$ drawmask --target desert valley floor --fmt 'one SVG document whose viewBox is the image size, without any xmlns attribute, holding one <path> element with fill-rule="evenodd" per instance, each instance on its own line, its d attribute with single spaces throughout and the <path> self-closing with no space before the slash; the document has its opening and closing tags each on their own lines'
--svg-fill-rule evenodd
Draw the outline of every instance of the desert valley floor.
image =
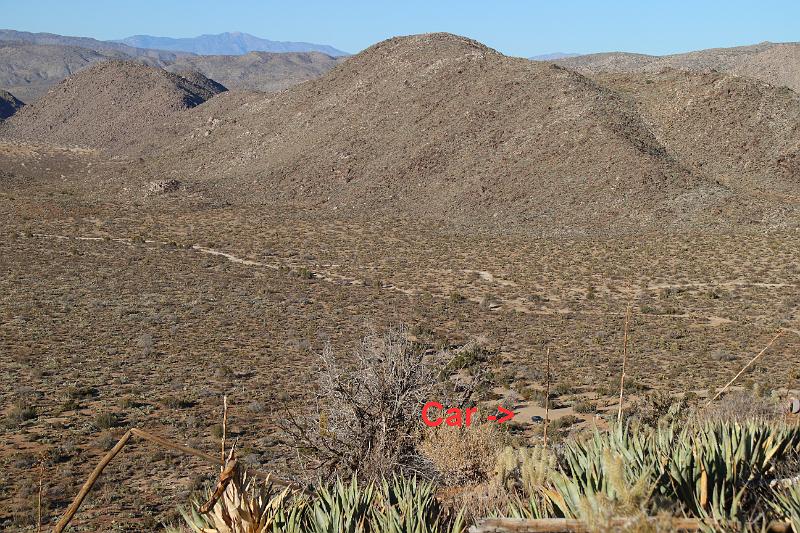
<svg viewBox="0 0 800 533">
<path fill-rule="evenodd" d="M 115 163 L 93 152 L 5 142 L 2 152 L 3 186 L 0 196 L 0 401 L 11 408 L 0 430 L 0 521 L 34 516 L 42 461 L 46 513 L 59 513 L 97 461 L 127 427 L 140 427 L 212 453 L 218 445 L 222 394 L 229 395 L 231 432 L 247 462 L 290 476 L 297 466 L 273 428 L 277 419 L 303 415 L 319 353 L 327 343 L 343 354 L 368 331 L 405 323 L 417 339 L 436 347 L 481 344 L 490 360 L 493 387 L 488 398 L 512 391 L 521 395 L 520 412 L 536 413 L 535 391 L 543 387 L 545 350 L 551 348 L 558 399 L 554 415 L 574 414 L 570 407 L 581 398 L 596 402 L 601 412 L 615 413 L 625 311 L 631 306 L 629 384 L 631 397 L 646 391 L 705 394 L 722 385 L 780 330 L 785 331 L 770 353 L 747 373 L 744 386 L 783 391 L 795 387 L 800 373 L 795 356 L 800 348 L 800 232 L 789 230 L 567 238 L 545 238 L 395 217 L 248 206 L 200 200 L 183 193 L 116 199 L 94 181 L 74 178 L 95 167 L 105 177 Z M 110 466 L 74 524 L 84 530 L 149 528 L 173 518 L 191 490 L 216 474 L 210 466 L 135 442 Z M 575 427 L 605 423 L 593 414 L 579 414 Z M 536 429 L 521 415 L 513 430 L 525 435 Z M 122 180 L 125 188 L 142 185 Z"/>
</svg>

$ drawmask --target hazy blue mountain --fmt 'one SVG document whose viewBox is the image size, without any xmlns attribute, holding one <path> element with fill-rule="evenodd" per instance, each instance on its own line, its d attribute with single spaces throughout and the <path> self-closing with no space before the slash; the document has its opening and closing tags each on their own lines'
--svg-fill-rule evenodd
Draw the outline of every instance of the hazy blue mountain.
<svg viewBox="0 0 800 533">
<path fill-rule="evenodd" d="M 554 52 L 554 53 L 543 54 L 530 57 L 528 59 L 539 61 L 552 61 L 567 58 L 579 56 L 581 54 L 573 53 Z"/>
<path fill-rule="evenodd" d="M 121 53 L 133 57 L 147 57 L 159 60 L 173 61 L 180 56 L 187 55 L 168 51 L 144 49 L 129 46 L 123 43 L 107 41 L 102 41 L 86 37 L 65 36 L 51 33 L 36 33 L 6 29 L 0 29 L 0 41 L 24 43 L 32 45 L 65 46 L 79 47 L 102 53 Z"/>
<path fill-rule="evenodd" d="M 291 42 L 273 41 L 259 38 L 249 34 L 238 32 L 227 32 L 214 35 L 203 35 L 191 38 L 181 38 L 159 37 L 144 35 L 135 35 L 115 42 L 138 48 L 151 48 L 164 50 L 188 52 L 205 55 L 240 55 L 255 51 L 278 52 L 307 52 L 314 51 L 321 52 L 334 57 L 348 55 L 347 53 L 327 45 L 302 42 Z"/>
</svg>

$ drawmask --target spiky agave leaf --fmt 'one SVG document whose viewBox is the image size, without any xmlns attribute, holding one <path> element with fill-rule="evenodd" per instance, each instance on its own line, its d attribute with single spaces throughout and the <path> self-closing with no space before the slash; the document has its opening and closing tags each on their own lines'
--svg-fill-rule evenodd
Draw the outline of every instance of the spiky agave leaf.
<svg viewBox="0 0 800 533">
<path fill-rule="evenodd" d="M 360 487 L 357 480 L 354 476 L 349 484 L 337 479 L 333 486 L 320 488 L 312 502 L 307 519 L 307 532 L 312 533 L 363 533 L 368 531 L 371 510 L 374 503 L 376 488 L 374 483 L 369 483 Z"/>
<path fill-rule="evenodd" d="M 380 490 L 371 519 L 371 531 L 391 533 L 433 533 L 458 532 L 463 529 L 463 513 L 459 512 L 451 521 L 448 513 L 435 496 L 435 487 L 429 481 L 418 481 L 416 477 L 406 478 L 394 476 L 391 480 L 384 479 L 380 486 Z M 452 522 L 448 531 L 446 525 Z"/>
<path fill-rule="evenodd" d="M 267 480 L 263 482 L 248 474 L 242 469 L 237 469 L 233 477 L 220 498 L 208 513 L 200 513 L 202 502 L 198 497 L 193 500 L 189 509 L 183 508 L 179 510 L 188 527 L 196 533 L 271 533 L 275 531 L 299 533 L 302 519 L 302 502 L 294 499 L 294 492 L 289 488 L 278 490 Z M 212 491 L 208 490 L 206 496 L 210 497 Z"/>
<path fill-rule="evenodd" d="M 770 502 L 770 506 L 782 519 L 787 520 L 791 523 L 793 531 L 800 531 L 800 485 L 794 484 L 787 487 L 783 487 L 774 489 Z"/>
</svg>

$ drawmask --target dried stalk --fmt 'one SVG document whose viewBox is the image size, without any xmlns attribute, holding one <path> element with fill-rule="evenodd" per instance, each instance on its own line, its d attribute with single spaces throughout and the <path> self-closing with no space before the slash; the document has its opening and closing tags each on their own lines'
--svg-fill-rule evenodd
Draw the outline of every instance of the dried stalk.
<svg viewBox="0 0 800 533">
<path fill-rule="evenodd" d="M 37 533 L 41 533 L 42 519 L 42 504 L 43 482 L 45 466 L 44 458 L 42 457 L 40 461 L 39 476 L 38 503 L 37 501 Z"/>
<path fill-rule="evenodd" d="M 719 392 L 704 405 L 704 408 L 709 406 L 714 401 L 730 387 L 743 373 L 771 347 L 776 340 L 784 334 L 784 330 L 780 329 L 776 334 L 763 349 L 744 366 Z"/>
<path fill-rule="evenodd" d="M 223 472 L 225 468 L 226 454 L 225 450 L 226 446 L 227 424 L 227 420 L 228 416 L 227 411 L 227 395 L 223 395 L 223 419 L 222 426 L 221 449 L 221 457 L 222 461 L 221 472 Z"/>
<path fill-rule="evenodd" d="M 550 382 L 551 384 L 550 359 L 550 347 L 548 347 L 546 354 L 546 386 L 545 411 L 543 437 L 543 445 L 546 449 L 548 442 L 549 411 Z"/>
<path fill-rule="evenodd" d="M 624 394 L 624 383 L 626 375 L 626 371 L 628 350 L 628 335 L 631 312 L 631 308 L 630 304 L 627 308 L 624 328 L 623 349 L 623 355 L 622 368 L 620 382 L 619 402 L 618 411 L 618 423 L 621 423 L 622 419 Z"/>
<path fill-rule="evenodd" d="M 238 465 L 238 461 L 234 458 L 229 461 L 223 469 L 216 487 L 209 500 L 200 507 L 200 513 L 205 514 L 211 511 L 225 491 L 228 485 L 235 476 Z"/>
<path fill-rule="evenodd" d="M 72 503 L 53 529 L 54 533 L 62 533 L 77 512 L 80 506 L 99 477 L 104 469 L 124 447 L 132 436 L 137 436 L 165 448 L 195 456 L 213 464 L 224 466 L 226 461 L 199 450 L 178 444 L 161 437 L 137 428 L 132 428 L 123 435 L 117 443 L 100 461 L 84 484 Z M 270 474 L 251 469 L 249 472 L 259 478 L 268 480 L 275 485 L 294 488 L 306 493 L 310 492 L 296 483 L 276 478 Z"/>
<path fill-rule="evenodd" d="M 132 431 L 127 431 L 118 442 L 100 461 L 81 488 L 78 494 L 63 516 L 55 526 L 53 532 L 60 533 L 64 530 L 71 520 L 95 483 L 104 469 L 117 454 L 121 451 L 132 435 Z"/>
</svg>

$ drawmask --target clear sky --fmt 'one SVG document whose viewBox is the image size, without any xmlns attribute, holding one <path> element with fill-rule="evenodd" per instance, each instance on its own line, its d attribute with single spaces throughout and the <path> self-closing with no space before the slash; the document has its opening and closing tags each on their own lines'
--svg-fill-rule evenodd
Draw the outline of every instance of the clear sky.
<svg viewBox="0 0 800 533">
<path fill-rule="evenodd" d="M 554 52 L 574 52 L 585 53 L 617 50 L 657 54 L 757 43 L 763 41 L 800 41 L 800 0 L 671 0 L 604 0 L 544 1 L 502 0 L 490 1 L 456 0 L 337 1 L 295 0 L 272 1 L 242 0 L 0 0 L 0 28 L 114 39 L 136 34 L 181 37 L 241 30 L 267 39 L 304 41 L 328 44 L 348 52 L 356 52 L 376 42 L 392 36 L 437 31 L 446 31 L 474 38 L 508 55 L 526 56 Z"/>
</svg>

